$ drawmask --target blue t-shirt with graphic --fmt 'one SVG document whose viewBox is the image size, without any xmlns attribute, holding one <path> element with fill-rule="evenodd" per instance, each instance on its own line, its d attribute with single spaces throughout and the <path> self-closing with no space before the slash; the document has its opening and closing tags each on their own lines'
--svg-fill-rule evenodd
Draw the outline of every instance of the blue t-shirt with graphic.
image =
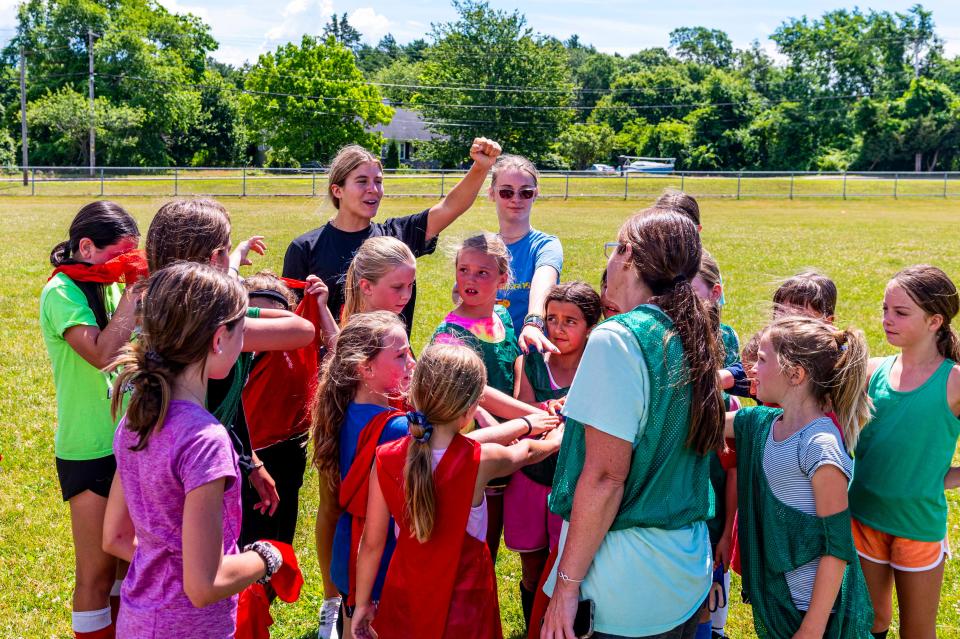
<svg viewBox="0 0 960 639">
<path fill-rule="evenodd" d="M 528 312 L 531 281 L 536 270 L 542 266 L 550 266 L 556 270 L 558 283 L 562 271 L 563 261 L 563 250 L 559 239 L 555 236 L 544 233 L 532 228 L 527 235 L 511 244 L 506 244 L 510 254 L 511 282 L 508 288 L 498 291 L 498 301 L 507 308 L 518 333 L 522 327 L 524 319 Z"/>
<path fill-rule="evenodd" d="M 390 409 L 377 405 L 352 402 L 347 409 L 344 422 L 340 432 L 339 461 L 340 475 L 342 480 L 349 471 L 356 454 L 357 443 L 362 429 L 380 413 Z M 349 591 L 349 572 L 352 517 L 349 513 L 343 512 L 338 520 L 333 542 L 331 565 L 331 577 L 334 583 L 343 594 Z M 391 518 L 388 536 L 372 595 L 373 600 L 378 600 L 380 595 L 387 568 L 395 546 L 394 526 Z M 399 439 L 408 433 L 408 423 L 405 417 L 399 416 L 388 421 L 377 444 L 380 445 Z"/>
</svg>

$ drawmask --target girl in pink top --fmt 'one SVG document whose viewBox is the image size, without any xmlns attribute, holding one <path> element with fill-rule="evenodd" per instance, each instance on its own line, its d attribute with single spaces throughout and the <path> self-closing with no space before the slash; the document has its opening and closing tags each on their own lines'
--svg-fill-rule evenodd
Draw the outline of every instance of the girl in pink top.
<svg viewBox="0 0 960 639">
<path fill-rule="evenodd" d="M 104 524 L 104 550 L 132 563 L 122 588 L 117 636 L 129 639 L 160 637 L 226 638 L 235 636 L 238 593 L 254 581 L 269 579 L 282 563 L 278 550 L 268 543 L 256 542 L 240 553 L 236 546 L 241 520 L 240 478 L 236 454 L 225 429 L 204 407 L 208 379 L 226 376 L 242 349 L 247 295 L 240 283 L 210 266 L 182 262 L 159 270 L 150 278 L 142 302 L 142 332 L 139 339 L 128 346 L 112 366 L 121 370 L 113 388 L 112 409 L 116 415 L 127 388 L 133 388 L 127 411 L 114 436 L 114 450 L 118 468 L 109 496 Z"/>
</svg>

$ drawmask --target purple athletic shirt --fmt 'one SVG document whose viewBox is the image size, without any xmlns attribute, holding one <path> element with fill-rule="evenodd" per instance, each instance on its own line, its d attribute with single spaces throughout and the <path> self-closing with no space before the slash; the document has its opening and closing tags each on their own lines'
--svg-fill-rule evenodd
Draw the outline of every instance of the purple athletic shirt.
<svg viewBox="0 0 960 639">
<path fill-rule="evenodd" d="M 135 528 L 138 544 L 121 591 L 121 605 L 116 634 L 125 639 L 184 637 L 209 639 L 232 638 L 235 634 L 237 595 L 199 609 L 193 606 L 183 590 L 182 537 L 183 510 L 186 493 L 215 480 L 227 478 L 222 508 L 223 528 L 223 551 L 225 555 L 236 554 L 241 522 L 241 497 L 237 457 L 225 428 L 206 410 L 190 402 L 173 401 L 161 429 L 153 433 L 145 449 L 135 452 L 130 449 L 139 439 L 120 422 L 114 437 L 114 451 L 128 509 Z"/>
</svg>

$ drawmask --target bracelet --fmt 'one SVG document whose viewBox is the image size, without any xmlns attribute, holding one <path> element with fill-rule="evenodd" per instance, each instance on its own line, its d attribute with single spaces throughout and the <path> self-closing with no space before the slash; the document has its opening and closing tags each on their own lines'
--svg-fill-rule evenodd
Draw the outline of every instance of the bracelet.
<svg viewBox="0 0 960 639">
<path fill-rule="evenodd" d="M 545 332 L 545 324 L 544 319 L 541 315 L 532 313 L 525 316 L 523 324 L 525 326 L 533 326 L 537 328 L 542 332 Z"/>
<path fill-rule="evenodd" d="M 231 266 L 228 267 L 228 270 L 230 270 L 234 271 L 239 277 L 240 273 L 238 268 L 231 265 Z"/>
<path fill-rule="evenodd" d="M 523 420 L 527 425 L 527 432 L 521 437 L 527 437 L 531 435 L 533 428 L 531 421 L 525 416 L 521 416 L 519 419 Z"/>
<path fill-rule="evenodd" d="M 255 582 L 259 584 L 266 584 L 281 567 L 283 562 L 282 556 L 277 548 L 268 542 L 262 541 L 256 541 L 249 544 L 244 547 L 244 552 L 251 551 L 256 552 L 264 562 L 265 566 L 265 575 Z"/>
<path fill-rule="evenodd" d="M 262 462 L 258 462 L 251 465 L 251 470 L 257 470 L 264 467 L 264 463 L 261 461 Z"/>
<path fill-rule="evenodd" d="M 558 568 L 557 575 L 560 580 L 564 582 L 571 583 L 576 583 L 578 584 L 583 582 L 583 579 L 574 579 L 565 574 L 563 571 Z"/>
</svg>

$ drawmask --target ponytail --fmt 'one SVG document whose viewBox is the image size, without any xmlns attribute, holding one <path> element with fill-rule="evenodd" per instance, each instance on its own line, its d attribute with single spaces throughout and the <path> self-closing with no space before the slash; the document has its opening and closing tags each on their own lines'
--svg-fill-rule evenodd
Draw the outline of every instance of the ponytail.
<svg viewBox="0 0 960 639">
<path fill-rule="evenodd" d="M 954 328 L 949 323 L 943 323 L 937 333 L 936 339 L 937 343 L 937 348 L 940 355 L 955 362 L 960 363 L 960 338 Z"/>
<path fill-rule="evenodd" d="M 690 424 L 686 445 L 701 455 L 723 448 L 724 407 L 716 373 L 722 366 L 722 350 L 718 344 L 717 330 L 704 303 L 695 293 L 691 283 L 700 270 L 702 250 L 698 231 L 693 222 L 679 211 L 653 209 L 634 215 L 623 224 L 619 236 L 620 241 L 631 246 L 631 257 L 636 274 L 654 295 L 648 302 L 658 305 L 673 322 L 673 329 L 681 341 L 691 393 Z"/>
<path fill-rule="evenodd" d="M 834 337 L 840 354 L 833 367 L 833 379 L 829 386 L 829 397 L 831 405 L 843 432 L 845 445 L 850 452 L 855 449 L 861 430 L 871 418 L 872 402 L 867 391 L 869 351 L 865 336 L 861 331 L 852 329 L 836 330 Z"/>
<path fill-rule="evenodd" d="M 718 423 L 723 423 L 724 407 L 716 373 L 722 366 L 721 348 L 719 338 L 719 313 L 711 314 L 706 302 L 697 295 L 688 279 L 684 279 L 663 293 L 653 297 L 649 302 L 659 306 L 671 319 L 682 344 L 689 371 L 689 381 L 692 389 L 690 427 L 686 445 L 701 455 L 713 450 L 719 450 L 723 445 L 723 432 L 713 426 Z"/>
<path fill-rule="evenodd" d="M 872 403 L 867 391 L 869 352 L 865 336 L 861 331 L 854 329 L 839 330 L 825 321 L 803 316 L 787 316 L 773 322 L 763 332 L 769 337 L 779 363 L 783 367 L 800 367 L 806 372 L 812 394 L 823 411 L 833 410 L 841 427 L 846 448 L 853 452 L 861 431 L 871 417 Z"/>
<path fill-rule="evenodd" d="M 419 542 L 424 543 L 429 540 L 435 523 L 436 511 L 436 498 L 433 474 L 432 453 L 429 441 L 433 431 L 433 427 L 422 413 L 412 412 L 407 414 L 411 439 L 408 449 L 404 471 L 405 503 L 414 535 Z"/>
<path fill-rule="evenodd" d="M 127 428 L 139 435 L 138 443 L 130 449 L 136 452 L 145 448 L 151 435 L 165 420 L 173 394 L 173 386 L 177 376 L 184 368 L 180 365 L 172 365 L 157 353 L 145 351 L 141 343 L 135 341 L 112 363 L 121 370 L 114 383 L 111 404 L 111 413 L 115 421 L 123 408 L 124 391 L 133 390 L 126 411 L 125 423 Z"/>
<path fill-rule="evenodd" d="M 455 426 L 471 409 L 478 405 L 486 382 L 486 371 L 482 361 L 473 350 L 465 346 L 434 344 L 424 350 L 417 364 L 410 387 L 410 399 L 417 410 L 408 414 L 411 439 L 404 469 L 404 489 L 406 514 L 417 540 L 422 543 L 428 541 L 434 528 L 436 516 L 436 497 L 433 476 L 432 450 L 429 443 L 434 428 Z"/>
</svg>

